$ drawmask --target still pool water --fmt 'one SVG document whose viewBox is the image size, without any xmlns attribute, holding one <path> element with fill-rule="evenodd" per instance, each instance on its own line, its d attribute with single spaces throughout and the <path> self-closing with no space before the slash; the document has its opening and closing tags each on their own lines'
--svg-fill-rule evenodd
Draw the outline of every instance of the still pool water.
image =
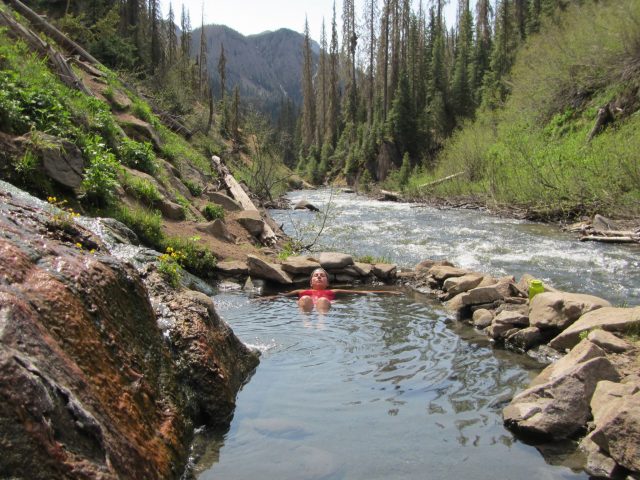
<svg viewBox="0 0 640 480">
<path fill-rule="evenodd" d="M 195 471 L 199 479 L 348 480 L 398 479 L 586 479 L 580 454 L 568 445 L 551 448 L 524 444 L 502 426 L 501 410 L 514 394 L 524 389 L 542 367 L 530 358 L 493 347 L 484 335 L 449 319 L 439 302 L 409 291 L 403 296 L 352 295 L 337 300 L 328 315 L 302 314 L 291 298 L 260 303 L 237 291 L 223 292 L 213 297 L 218 311 L 243 341 L 263 351 L 260 366 L 239 394 L 234 419 L 226 432 L 201 432 L 194 446 Z M 290 193 L 292 203 L 304 198 L 324 210 L 329 205 L 330 218 L 315 249 L 384 257 L 405 269 L 426 258 L 447 259 L 459 266 L 498 276 L 529 273 L 562 290 L 595 294 L 617 304 L 637 305 L 640 297 L 640 246 L 586 244 L 552 226 L 496 217 L 479 211 L 443 210 L 413 204 L 378 202 L 355 195 L 322 190 Z M 314 212 L 283 210 L 271 214 L 292 237 L 314 239 Z"/>
<path fill-rule="evenodd" d="M 446 478 L 501 479 L 575 479 L 588 477 L 565 466 L 554 466 L 549 463 L 570 465 L 579 460 L 565 453 L 544 458 L 536 448 L 520 443 L 502 426 L 501 409 L 507 400 L 524 387 L 541 366 L 526 357 L 493 348 L 482 335 L 449 320 L 436 302 L 409 292 L 405 296 L 353 295 L 337 299 L 328 315 L 300 313 L 292 298 L 263 302 L 249 299 L 242 293 L 227 292 L 215 297 L 217 309 L 243 341 L 263 351 L 260 367 L 239 394 L 235 416 L 227 432 L 204 432 L 197 441 L 199 461 L 195 466 L 199 479 L 350 479 L 354 480 Z"/>
</svg>

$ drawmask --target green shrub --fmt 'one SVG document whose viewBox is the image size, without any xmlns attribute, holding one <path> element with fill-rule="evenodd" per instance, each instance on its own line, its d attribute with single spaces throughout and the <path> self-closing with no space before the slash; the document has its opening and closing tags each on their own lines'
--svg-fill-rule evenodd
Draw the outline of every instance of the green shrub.
<svg viewBox="0 0 640 480">
<path fill-rule="evenodd" d="M 205 278 L 211 277 L 217 262 L 215 255 L 207 248 L 196 244 L 200 240 L 197 236 L 185 240 L 181 238 L 171 237 L 166 240 L 166 247 L 172 247 L 175 251 L 179 251 L 184 255 L 183 266 L 189 271 L 195 275 Z"/>
<path fill-rule="evenodd" d="M 100 137 L 96 135 L 91 135 L 83 138 L 83 152 L 88 161 L 89 166 L 86 170 L 82 183 L 83 197 L 87 200 L 89 204 L 99 207 L 109 206 L 115 199 L 115 193 L 119 185 L 117 177 L 118 173 L 121 168 L 112 152 L 108 150 Z"/>
<path fill-rule="evenodd" d="M 134 140 L 127 137 L 123 137 L 118 147 L 118 153 L 121 161 L 126 165 L 130 167 L 153 175 L 157 172 L 158 168 L 157 160 L 152 146 L 150 142 L 146 142 L 142 143 Z"/>
<path fill-rule="evenodd" d="M 160 201 L 163 198 L 158 189 L 150 180 L 129 175 L 125 175 L 124 188 L 140 200 L 148 205 L 152 205 L 156 202 Z"/>
<path fill-rule="evenodd" d="M 203 213 L 206 219 L 212 221 L 218 219 L 224 219 L 225 213 L 224 209 L 222 206 L 215 204 L 209 203 L 203 208 Z"/>
<path fill-rule="evenodd" d="M 202 185 L 198 183 L 192 181 L 188 179 L 182 179 L 183 183 L 194 197 L 198 197 L 202 195 L 204 189 Z"/>
<path fill-rule="evenodd" d="M 110 212 L 112 216 L 126 225 L 136 234 L 141 242 L 147 246 L 162 250 L 165 239 L 161 229 L 162 223 L 162 215 L 156 210 L 151 210 L 141 207 L 129 207 L 121 206 L 114 211 Z"/>
<path fill-rule="evenodd" d="M 159 257 L 158 270 L 165 279 L 172 287 L 177 288 L 182 277 L 181 270 L 182 263 L 185 257 L 183 253 L 175 250 L 171 247 L 167 247 L 166 252 Z"/>
</svg>

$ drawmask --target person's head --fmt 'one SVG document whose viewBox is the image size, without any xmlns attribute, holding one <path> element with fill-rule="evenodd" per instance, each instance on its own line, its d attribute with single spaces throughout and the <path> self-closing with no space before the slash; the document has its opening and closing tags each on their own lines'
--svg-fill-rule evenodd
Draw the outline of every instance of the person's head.
<svg viewBox="0 0 640 480">
<path fill-rule="evenodd" d="M 318 289 L 322 290 L 327 288 L 329 284 L 328 273 L 322 268 L 317 268 L 312 272 L 310 280 L 310 284 L 313 289 Z"/>
</svg>

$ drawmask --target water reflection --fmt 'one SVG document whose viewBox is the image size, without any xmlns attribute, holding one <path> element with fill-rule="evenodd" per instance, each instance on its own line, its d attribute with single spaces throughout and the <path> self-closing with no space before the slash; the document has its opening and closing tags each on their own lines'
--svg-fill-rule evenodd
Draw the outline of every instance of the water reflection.
<svg viewBox="0 0 640 480">
<path fill-rule="evenodd" d="M 208 446 L 196 468 L 200 479 L 290 478 L 295 479 L 401 479 L 467 477 L 477 479 L 509 478 L 513 471 L 536 478 L 587 478 L 562 467 L 549 466 L 534 447 L 515 441 L 503 427 L 500 415 L 501 402 L 525 385 L 540 365 L 525 357 L 493 349 L 481 335 L 455 322 L 448 322 L 436 303 L 413 302 L 413 297 L 358 296 L 337 300 L 327 315 L 301 314 L 292 300 L 280 299 L 270 302 L 248 302 L 242 294 L 230 292 L 215 297 L 219 311 L 246 343 L 269 346 L 255 375 L 239 394 L 236 412 L 230 430 L 202 441 Z"/>
</svg>

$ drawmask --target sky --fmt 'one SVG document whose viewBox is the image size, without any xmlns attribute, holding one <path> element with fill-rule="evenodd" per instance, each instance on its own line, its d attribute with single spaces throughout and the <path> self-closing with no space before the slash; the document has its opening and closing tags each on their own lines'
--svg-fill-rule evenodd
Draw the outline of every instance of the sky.
<svg viewBox="0 0 640 480">
<path fill-rule="evenodd" d="M 182 4 L 189 11 L 192 30 L 201 25 L 202 8 L 204 4 L 204 24 L 223 24 L 245 35 L 257 34 L 269 30 L 274 31 L 281 28 L 286 28 L 302 33 L 304 29 L 305 15 L 308 19 L 311 38 L 319 42 L 322 23 L 324 17 L 328 33 L 330 29 L 333 7 L 333 0 L 160 0 L 163 15 L 166 19 L 171 1 L 178 26 Z M 339 32 L 341 23 L 342 0 L 336 0 L 336 14 Z M 450 1 L 447 7 L 452 16 L 447 13 L 447 24 L 451 24 L 450 18 L 455 18 L 455 1 Z M 362 17 L 364 0 L 356 0 L 356 16 Z M 427 0 L 423 0 L 424 5 L 430 4 Z M 413 0 L 416 5 L 418 0 Z"/>
</svg>

